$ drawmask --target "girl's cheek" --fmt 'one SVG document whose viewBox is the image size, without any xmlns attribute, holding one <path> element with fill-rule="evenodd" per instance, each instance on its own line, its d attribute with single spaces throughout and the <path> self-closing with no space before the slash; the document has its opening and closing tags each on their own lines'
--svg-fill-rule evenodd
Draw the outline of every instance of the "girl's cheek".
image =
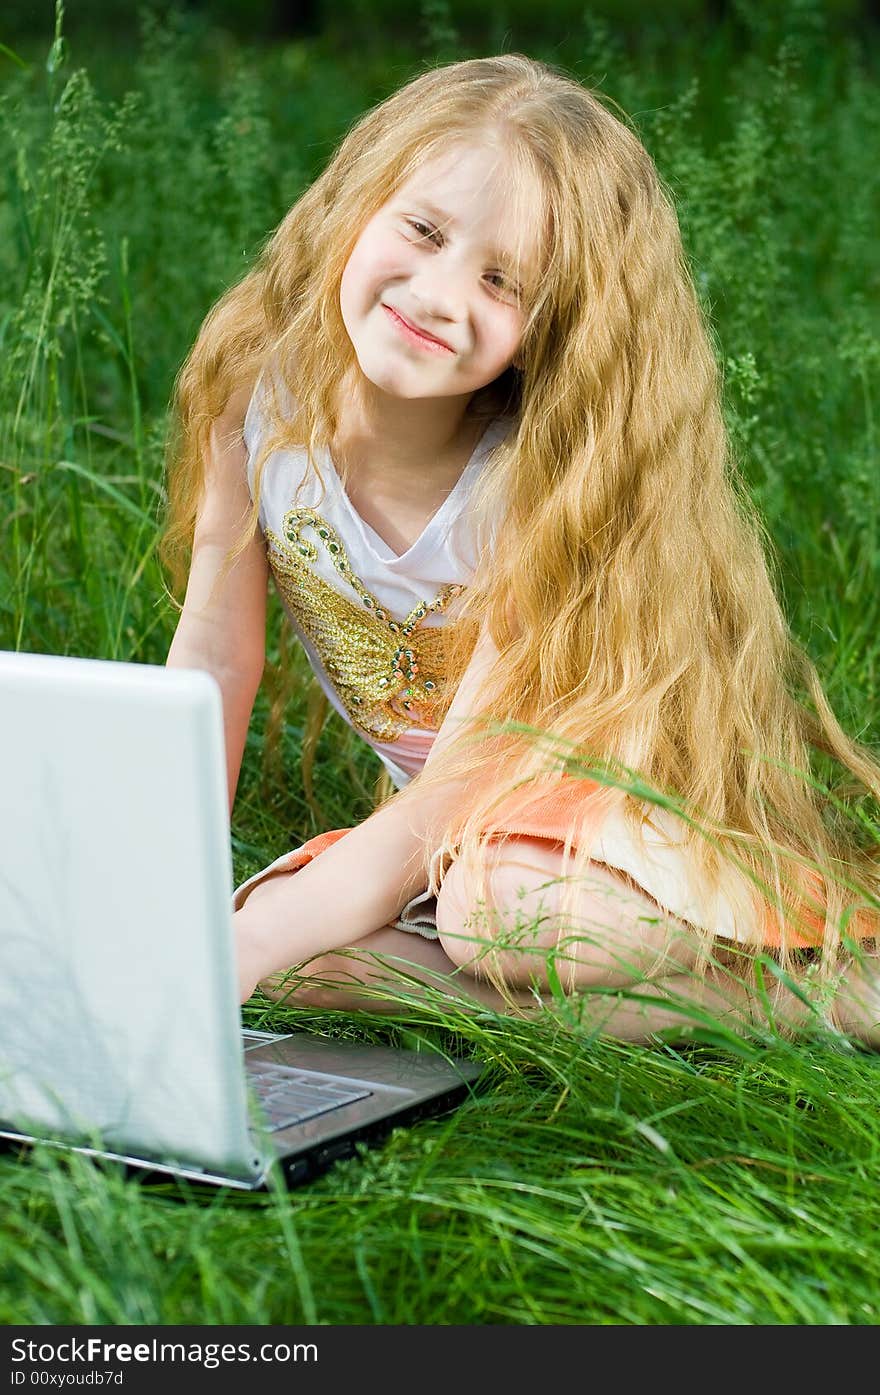
<svg viewBox="0 0 880 1395">
<path fill-rule="evenodd" d="M 378 248 L 373 251 L 369 251 L 360 262 L 357 271 L 358 277 L 375 288 L 379 288 L 388 281 L 405 273 L 405 260 L 393 254 L 386 248 Z"/>
<path fill-rule="evenodd" d="M 518 315 L 514 320 L 507 312 L 499 315 L 495 322 L 491 339 L 495 349 L 501 356 L 511 358 L 515 355 L 521 342 L 522 333 Z"/>
</svg>

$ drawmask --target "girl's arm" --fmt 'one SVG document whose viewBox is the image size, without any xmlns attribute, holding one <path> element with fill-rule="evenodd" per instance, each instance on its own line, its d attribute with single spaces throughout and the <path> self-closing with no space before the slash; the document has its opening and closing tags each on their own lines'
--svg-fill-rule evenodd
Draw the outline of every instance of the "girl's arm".
<svg viewBox="0 0 880 1395">
<path fill-rule="evenodd" d="M 235 915 L 241 1001 L 246 1001 L 260 980 L 319 954 L 348 946 L 395 920 L 409 900 L 423 890 L 426 883 L 425 829 L 429 818 L 459 799 L 464 777 L 425 793 L 425 797 L 383 806 L 293 875 L 272 876 L 256 887 Z M 485 675 L 499 655 L 485 630 L 480 638 L 433 745 L 432 752 L 450 740 L 469 711 Z"/>
<path fill-rule="evenodd" d="M 474 709 L 476 697 L 485 680 L 499 662 L 499 654 L 484 623 L 466 670 L 460 682 L 427 757 L 423 769 L 428 772 L 438 755 L 458 733 L 462 723 L 468 719 Z M 441 797 L 448 802 L 466 781 L 462 779 L 442 788 Z"/>
<path fill-rule="evenodd" d="M 264 539 L 258 534 L 237 559 L 227 575 L 220 580 L 222 564 L 251 507 L 246 475 L 247 454 L 241 433 L 249 392 L 236 393 L 212 429 L 205 484 L 195 527 L 192 559 L 184 603 L 165 666 L 203 669 L 211 674 L 221 688 L 226 748 L 229 808 L 231 815 L 251 713 L 264 667 L 268 568 Z"/>
</svg>

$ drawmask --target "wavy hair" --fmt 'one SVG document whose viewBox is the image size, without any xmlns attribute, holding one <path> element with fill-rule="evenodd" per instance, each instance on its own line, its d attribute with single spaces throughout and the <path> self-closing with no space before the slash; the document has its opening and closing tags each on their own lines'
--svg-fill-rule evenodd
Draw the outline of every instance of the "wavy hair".
<svg viewBox="0 0 880 1395">
<path fill-rule="evenodd" d="M 250 274 L 212 310 L 178 379 L 176 448 L 169 474 L 169 521 L 163 557 L 191 540 L 208 431 L 234 389 L 272 361 L 297 395 L 292 417 L 271 400 L 272 429 L 257 462 L 254 506 L 237 550 L 254 534 L 261 470 L 273 448 L 295 441 L 313 449 L 334 436 L 339 388 L 354 359 L 338 306 L 341 275 L 360 229 L 420 164 L 458 140 L 493 140 L 509 160 L 511 189 L 543 198 L 547 237 L 516 366 L 471 405 L 477 411 L 504 406 L 516 414 L 516 428 L 484 466 L 473 501 L 481 564 L 448 620 L 449 693 L 455 690 L 483 628 L 499 653 L 459 736 L 434 752 L 426 770 L 391 798 L 403 802 L 454 786 L 455 800 L 438 799 L 425 852 L 442 848 L 477 856 L 504 800 L 539 790 L 562 773 L 599 779 L 567 841 L 572 885 L 587 871 L 597 808 L 619 811 L 639 837 L 647 813 L 673 818 L 711 896 L 720 890 L 761 919 L 770 905 L 778 916 L 782 968 L 795 965 L 791 929 L 812 926 L 821 975 L 838 965 L 852 909 L 875 918 L 880 899 L 876 825 L 845 806 L 850 794 L 880 796 L 880 762 L 847 736 L 831 711 L 814 666 L 790 633 L 777 594 L 772 549 L 734 461 L 723 420 L 718 355 L 690 275 L 672 198 L 626 117 L 563 72 L 519 54 L 454 62 L 423 73 L 357 121 L 325 170 L 283 219 Z M 833 758 L 857 783 L 828 790 L 811 772 L 814 752 Z"/>
</svg>

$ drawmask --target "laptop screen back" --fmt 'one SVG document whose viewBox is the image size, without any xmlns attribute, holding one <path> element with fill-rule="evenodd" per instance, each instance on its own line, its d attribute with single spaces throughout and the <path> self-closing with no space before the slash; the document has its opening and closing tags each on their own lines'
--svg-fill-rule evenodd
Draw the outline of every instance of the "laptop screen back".
<svg viewBox="0 0 880 1395">
<path fill-rule="evenodd" d="M 96 1129 L 109 1151 L 251 1176 L 259 1166 L 248 1132 L 241 1058 L 240 1021 L 233 967 L 231 903 L 232 878 L 221 696 L 216 682 L 205 673 L 107 661 L 0 652 L 0 850 L 0 1121 L 33 1136 L 93 1144 Z"/>
</svg>

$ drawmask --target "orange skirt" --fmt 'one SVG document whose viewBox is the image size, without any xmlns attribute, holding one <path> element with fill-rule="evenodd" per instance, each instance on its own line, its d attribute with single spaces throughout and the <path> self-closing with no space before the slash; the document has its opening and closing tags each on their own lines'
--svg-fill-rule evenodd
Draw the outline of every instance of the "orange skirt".
<svg viewBox="0 0 880 1395">
<path fill-rule="evenodd" d="M 644 889 L 651 900 L 681 920 L 704 929 L 721 939 L 749 945 L 757 950 L 779 948 L 782 940 L 779 914 L 739 877 L 738 895 L 733 900 L 719 896 L 710 924 L 694 894 L 699 873 L 678 840 L 658 826 L 658 811 L 652 810 L 644 848 L 619 812 L 604 819 L 599 814 L 593 827 L 585 817 L 585 800 L 603 787 L 590 780 L 565 775 L 555 777 L 552 788 L 537 792 L 533 787 L 505 797 L 485 833 L 486 842 L 520 836 L 563 846 L 573 823 L 589 831 L 592 842 L 591 860 L 621 872 Z M 353 830 L 347 827 L 324 831 L 282 856 L 240 885 L 233 894 L 233 910 L 239 910 L 251 888 L 275 872 L 295 872 Z M 790 922 L 785 939 L 790 948 L 815 949 L 822 943 L 824 921 L 818 911 L 823 882 L 817 873 L 808 873 L 816 888 L 816 905 L 789 903 L 792 913 L 797 912 L 796 926 Z M 400 929 L 436 939 L 436 897 L 427 889 L 406 904 L 394 926 Z M 862 908 L 849 919 L 846 935 L 856 940 L 870 940 L 880 934 L 880 914 Z"/>
</svg>

